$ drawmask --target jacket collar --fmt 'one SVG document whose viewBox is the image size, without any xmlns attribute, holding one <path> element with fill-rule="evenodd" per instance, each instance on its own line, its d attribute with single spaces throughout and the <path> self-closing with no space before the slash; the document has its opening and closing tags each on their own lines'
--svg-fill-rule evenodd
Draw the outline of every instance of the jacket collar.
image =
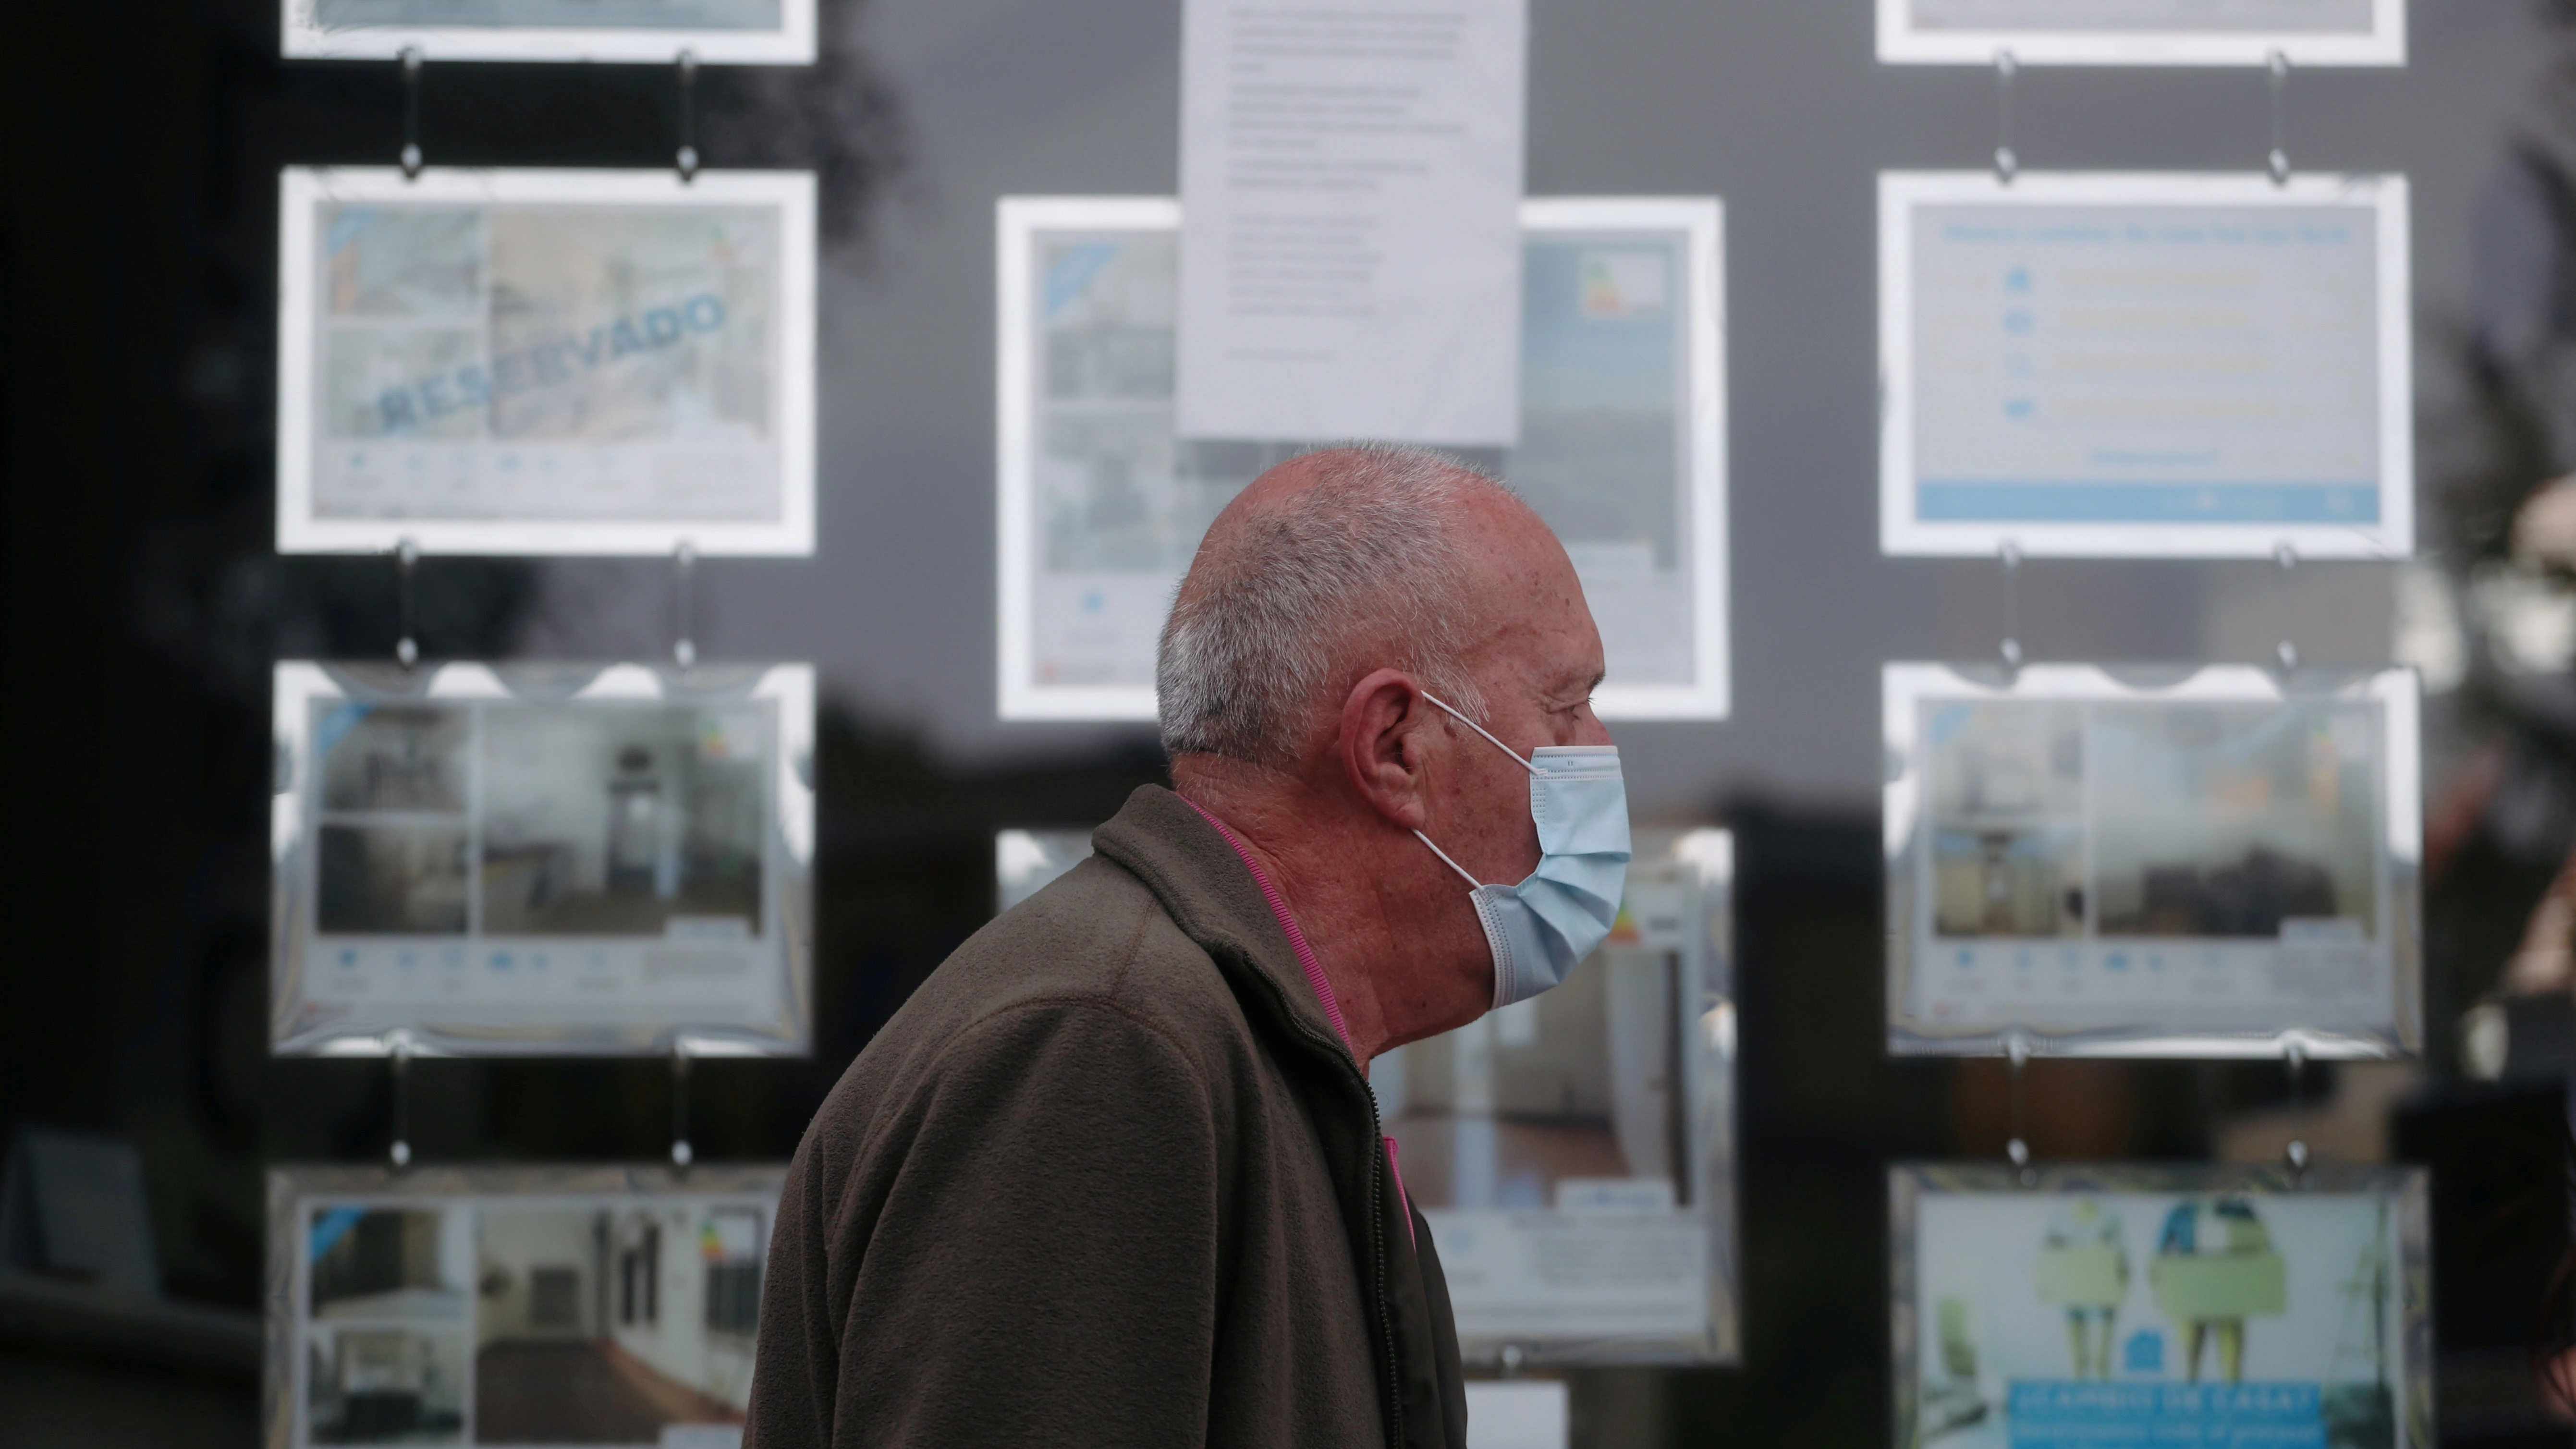
<svg viewBox="0 0 2576 1449">
<path fill-rule="evenodd" d="M 1152 891 L 1183 933 L 1225 966 L 1245 972 L 1266 988 L 1248 994 L 1273 1005 L 1283 1024 L 1336 1048 L 1345 1061 L 1352 1060 L 1346 1043 L 1306 975 L 1260 884 L 1231 841 L 1191 804 L 1164 786 L 1146 785 L 1136 789 L 1120 812 L 1094 833 L 1094 849 L 1136 875 Z"/>
</svg>

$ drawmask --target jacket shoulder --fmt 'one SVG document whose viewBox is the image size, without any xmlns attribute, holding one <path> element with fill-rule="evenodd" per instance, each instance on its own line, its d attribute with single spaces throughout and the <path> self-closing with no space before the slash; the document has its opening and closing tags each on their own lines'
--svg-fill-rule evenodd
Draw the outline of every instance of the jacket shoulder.
<svg viewBox="0 0 2576 1449">
<path fill-rule="evenodd" d="M 1249 1028 L 1240 1004 L 1210 954 L 1177 926 L 1154 893 L 1120 865 L 1095 855 L 974 934 L 931 974 L 867 1045 L 832 1094 L 823 1112 L 869 1115 L 943 1071 L 1014 1039 L 1013 1032 L 986 1030 L 1004 1018 L 1096 1008 L 1111 1009 L 1172 1042 L 1208 1077 L 1230 1075 L 1224 1062 L 1249 1042 Z"/>
</svg>

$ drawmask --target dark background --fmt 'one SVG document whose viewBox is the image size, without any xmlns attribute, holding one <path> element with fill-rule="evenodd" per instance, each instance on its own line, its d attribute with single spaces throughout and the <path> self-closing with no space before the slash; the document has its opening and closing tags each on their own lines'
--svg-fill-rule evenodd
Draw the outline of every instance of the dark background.
<svg viewBox="0 0 2576 1449">
<path fill-rule="evenodd" d="M 9 10 L 0 99 L 0 468 L 6 471 L 0 562 L 0 817 L 11 829 L 0 935 L 0 1136 L 30 1123 L 120 1135 L 142 1150 L 167 1297 L 244 1318 L 258 1307 L 265 1165 L 380 1159 L 393 1125 L 385 1064 L 266 1058 L 268 671 L 275 658 L 385 657 L 399 629 L 392 563 L 271 553 L 276 170 L 285 163 L 390 163 L 402 139 L 402 89 L 392 64 L 278 62 L 274 0 L 28 1 Z M 1993 568 L 1875 554 L 1871 174 L 1880 167 L 1977 166 L 1995 141 L 1990 76 L 1875 66 L 1863 0 L 1535 0 L 1528 179 L 1533 194 L 1720 193 L 1728 202 L 1735 719 L 1622 729 L 1640 819 L 1738 830 L 1746 1367 L 1576 1375 L 1577 1442 L 1863 1445 L 1887 1432 L 1884 1167 L 1892 1158 L 1999 1155 L 2011 1108 L 2000 1064 L 1886 1061 L 1881 1046 L 1875 719 L 1879 661 L 1989 654 L 2001 621 Z M 990 912 L 993 828 L 1097 822 L 1163 762 L 1141 729 L 1000 725 L 992 715 L 991 198 L 1004 193 L 1168 193 L 1175 175 L 1178 17 L 1174 0 L 826 0 L 827 60 L 813 70 L 702 74 L 698 141 L 711 166 L 807 166 L 824 172 L 822 550 L 811 562 L 711 561 L 700 568 L 698 640 L 709 658 L 813 658 L 825 681 L 815 1059 L 701 1064 L 690 1105 L 701 1160 L 784 1158 L 821 1094 L 910 988 Z M 2564 1114 L 2549 1094 L 2466 1087 L 2450 1078 L 2451 1021 L 2490 981 L 2576 831 L 2576 790 L 2506 822 L 2476 797 L 2431 882 L 2433 1074 L 2400 1082 L 2397 1150 L 2441 1163 L 2445 1442 L 2552 1444 L 2514 1378 L 2564 1226 Z M 2469 353 L 2477 201 L 2565 33 L 2536 0 L 2419 0 L 2408 69 L 2293 76 L 2289 150 L 2301 165 L 2408 171 L 2414 182 L 2428 533 L 2440 549 L 2459 488 L 2528 489 L 2540 473 L 2477 474 L 2495 448 Z M 2025 567 L 2019 616 L 2037 658 L 2261 658 L 2289 630 L 2312 659 L 2386 658 L 2396 583 L 2390 567 L 2106 562 Z M 0 1443 L 251 1443 L 255 1373 L 239 1353 L 88 1342 L 1 1301 Z M 658 1160 L 669 1147 L 670 1077 L 659 1063 L 430 1061 L 416 1067 L 408 1121 L 418 1160 Z M 432 164 L 661 166 L 680 138 L 677 78 L 666 68 L 431 64 L 422 82 L 420 140 Z M 668 569 L 651 563 L 430 560 L 419 569 L 417 629 L 429 657 L 657 657 L 671 645 Z M 2271 143 L 2264 88 L 2253 72 L 2025 72 L 2014 137 L 2026 165 L 2248 169 Z M 2246 1149 L 2234 1125 L 2289 1104 L 2278 1068 L 2038 1062 L 2026 1082 L 2030 1136 L 2040 1157 L 2199 1159 Z M 2438 804 L 2478 747 L 2531 732 L 2468 694 L 2434 699 L 2428 782 Z M 2330 1099 L 2338 1073 L 2315 1070 L 2302 1100 Z"/>
</svg>

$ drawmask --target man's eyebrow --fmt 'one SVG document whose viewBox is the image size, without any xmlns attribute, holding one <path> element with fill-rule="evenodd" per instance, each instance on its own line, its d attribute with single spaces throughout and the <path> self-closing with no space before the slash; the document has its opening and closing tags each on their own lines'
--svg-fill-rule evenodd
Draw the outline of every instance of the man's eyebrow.
<svg viewBox="0 0 2576 1449">
<path fill-rule="evenodd" d="M 1606 677 L 1606 671 L 1594 671 L 1587 681 L 1578 682 L 1580 676 L 1564 676 L 1566 683 L 1546 690 L 1546 697 L 1553 699 L 1565 699 L 1577 703 L 1589 698 Z"/>
</svg>

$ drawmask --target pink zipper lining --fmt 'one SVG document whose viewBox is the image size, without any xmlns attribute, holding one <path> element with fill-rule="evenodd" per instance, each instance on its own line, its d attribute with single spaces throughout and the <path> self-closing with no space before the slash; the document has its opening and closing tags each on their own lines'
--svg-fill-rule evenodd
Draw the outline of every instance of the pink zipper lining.
<svg viewBox="0 0 2576 1449">
<path fill-rule="evenodd" d="M 1318 960 L 1277 890 L 1239 836 L 1226 824 L 1199 805 L 1183 799 L 1226 838 L 1254 878 L 1292 946 L 1304 974 L 1347 1051 L 1352 1049 L 1346 1024 L 1330 984 Z"/>
<path fill-rule="evenodd" d="M 1255 880 L 1288 940 L 1310 985 L 1346 1050 L 1355 1054 L 1344 1019 L 1327 976 L 1282 897 L 1240 837 L 1229 826 L 1195 802 L 1182 799 L 1225 837 Z M 1410 1244 L 1414 1238 L 1413 1215 L 1398 1164 L 1397 1142 L 1387 1135 L 1383 1140 L 1391 1176 L 1397 1188 Z"/>
</svg>

